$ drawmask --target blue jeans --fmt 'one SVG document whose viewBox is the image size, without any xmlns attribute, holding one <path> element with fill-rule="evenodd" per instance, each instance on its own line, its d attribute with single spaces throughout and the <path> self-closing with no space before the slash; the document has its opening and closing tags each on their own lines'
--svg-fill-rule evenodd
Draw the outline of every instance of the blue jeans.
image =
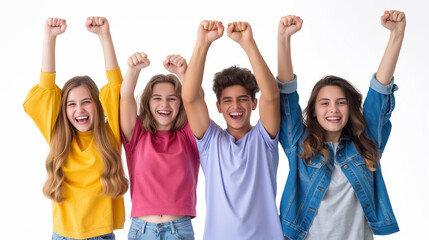
<svg viewBox="0 0 429 240">
<path fill-rule="evenodd" d="M 108 234 L 92 237 L 85 240 L 115 240 L 115 236 L 113 232 Z M 64 237 L 54 232 L 53 231 L 52 240 L 75 240 L 75 239 Z"/>
<path fill-rule="evenodd" d="M 192 225 L 189 215 L 178 220 L 162 223 L 152 223 L 144 221 L 138 218 L 133 218 L 128 236 L 128 240 L 190 240 L 194 240 L 194 234 Z"/>
</svg>

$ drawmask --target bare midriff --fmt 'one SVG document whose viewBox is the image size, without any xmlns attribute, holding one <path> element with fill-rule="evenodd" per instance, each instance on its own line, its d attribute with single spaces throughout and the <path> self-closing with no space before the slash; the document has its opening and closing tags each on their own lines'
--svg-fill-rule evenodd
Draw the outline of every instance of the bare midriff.
<svg viewBox="0 0 429 240">
<path fill-rule="evenodd" d="M 143 216 L 137 217 L 140 219 L 147 222 L 154 223 L 161 223 L 173 221 L 180 219 L 186 216 L 182 215 L 146 215 L 148 216 Z"/>
</svg>

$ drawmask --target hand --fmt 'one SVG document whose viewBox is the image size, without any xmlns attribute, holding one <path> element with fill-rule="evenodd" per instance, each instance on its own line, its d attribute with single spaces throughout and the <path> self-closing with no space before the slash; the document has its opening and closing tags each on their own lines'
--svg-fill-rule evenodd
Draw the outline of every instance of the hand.
<svg viewBox="0 0 429 240">
<path fill-rule="evenodd" d="M 253 35 L 251 27 L 249 23 L 245 22 L 234 22 L 228 24 L 227 33 L 230 38 L 241 45 L 245 43 L 253 41 Z"/>
<path fill-rule="evenodd" d="M 214 41 L 223 36 L 224 28 L 222 22 L 218 21 L 209 21 L 205 20 L 200 23 L 198 30 L 197 35 L 198 40 L 211 44 Z"/>
<path fill-rule="evenodd" d="M 289 37 L 299 31 L 302 27 L 303 21 L 299 16 L 291 15 L 286 15 L 288 16 L 283 16 L 280 20 L 278 28 L 278 36 L 281 37 Z"/>
<path fill-rule="evenodd" d="M 45 27 L 45 34 L 51 36 L 51 37 L 55 37 L 65 32 L 67 26 L 66 21 L 66 20 L 58 18 L 49 18 L 46 20 Z"/>
<path fill-rule="evenodd" d="M 388 11 L 386 10 L 381 18 L 381 22 L 382 26 L 393 32 L 397 32 L 402 33 L 405 31 L 406 21 L 405 15 L 404 13 L 399 11 L 393 10 Z"/>
<path fill-rule="evenodd" d="M 142 52 L 137 52 L 135 53 L 129 57 L 127 62 L 130 69 L 139 70 L 140 70 L 150 65 L 150 62 L 148 58 L 147 59 L 147 54 L 146 54 Z"/>
<path fill-rule="evenodd" d="M 88 31 L 98 35 L 103 34 L 110 34 L 109 24 L 106 18 L 102 17 L 87 17 L 85 24 L 86 27 Z"/>
<path fill-rule="evenodd" d="M 179 55 L 169 55 L 163 62 L 163 64 L 166 70 L 179 76 L 184 76 L 185 73 L 187 68 L 187 64 L 186 59 Z"/>
</svg>

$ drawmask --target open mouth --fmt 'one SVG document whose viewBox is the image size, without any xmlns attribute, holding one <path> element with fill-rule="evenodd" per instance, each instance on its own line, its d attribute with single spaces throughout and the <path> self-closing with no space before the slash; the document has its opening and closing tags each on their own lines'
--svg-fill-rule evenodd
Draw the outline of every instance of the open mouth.
<svg viewBox="0 0 429 240">
<path fill-rule="evenodd" d="M 81 117 L 76 117 L 75 119 L 77 123 L 82 124 L 86 124 L 88 122 L 89 118 L 89 116 L 79 116 Z"/>
<path fill-rule="evenodd" d="M 233 119 L 235 120 L 239 120 L 243 117 L 243 113 L 241 112 L 231 112 L 230 114 L 229 112 L 229 116 Z"/>
<path fill-rule="evenodd" d="M 171 111 L 164 110 L 160 110 L 156 112 L 158 113 L 158 114 L 163 117 L 169 117 L 167 116 L 171 115 Z"/>
<path fill-rule="evenodd" d="M 326 119 L 328 122 L 337 123 L 341 120 L 341 117 L 326 117 Z"/>
</svg>

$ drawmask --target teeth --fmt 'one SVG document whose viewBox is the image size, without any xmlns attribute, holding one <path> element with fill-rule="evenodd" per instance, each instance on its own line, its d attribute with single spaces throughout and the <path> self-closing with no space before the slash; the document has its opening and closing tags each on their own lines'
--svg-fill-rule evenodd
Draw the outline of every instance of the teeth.
<svg viewBox="0 0 429 240">
<path fill-rule="evenodd" d="M 75 119 L 80 120 L 87 119 L 89 117 L 78 117 Z"/>
<path fill-rule="evenodd" d="M 170 114 L 170 111 L 164 111 L 160 110 L 162 111 L 158 111 L 159 114 Z"/>
<path fill-rule="evenodd" d="M 341 118 L 337 117 L 327 117 L 327 120 L 338 120 Z"/>
<path fill-rule="evenodd" d="M 230 113 L 231 116 L 242 116 L 242 113 Z"/>
</svg>

